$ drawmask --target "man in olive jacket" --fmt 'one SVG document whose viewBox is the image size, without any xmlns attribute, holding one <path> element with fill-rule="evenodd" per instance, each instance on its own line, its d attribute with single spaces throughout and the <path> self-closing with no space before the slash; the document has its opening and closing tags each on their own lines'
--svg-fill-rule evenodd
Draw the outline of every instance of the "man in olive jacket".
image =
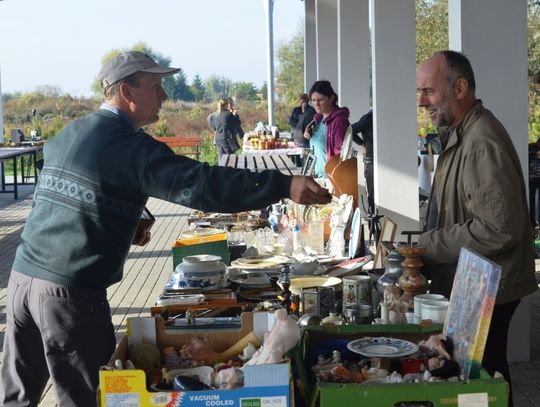
<svg viewBox="0 0 540 407">
<path fill-rule="evenodd" d="M 506 357 L 508 329 L 511 318 L 522 297 L 535 291 L 537 287 L 534 275 L 534 266 L 532 230 L 528 213 L 525 184 L 519 159 L 507 131 L 491 112 L 483 107 L 482 101 L 476 98 L 474 73 L 467 58 L 460 53 L 452 51 L 443 51 L 435 53 L 420 66 L 417 77 L 418 105 L 426 109 L 434 125 L 438 127 L 443 150 L 438 160 L 427 217 L 426 230 L 419 238 L 419 244 L 428 247 L 423 259 L 431 269 L 431 291 L 449 296 L 461 248 L 468 247 L 502 266 L 502 273 L 482 364 L 490 374 L 500 371 L 510 384 L 510 375 Z"/>
</svg>

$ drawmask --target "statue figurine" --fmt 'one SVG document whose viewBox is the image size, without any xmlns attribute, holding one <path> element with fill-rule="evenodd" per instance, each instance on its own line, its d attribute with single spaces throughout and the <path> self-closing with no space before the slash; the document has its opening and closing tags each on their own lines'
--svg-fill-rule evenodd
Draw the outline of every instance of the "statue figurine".
<svg viewBox="0 0 540 407">
<path fill-rule="evenodd" d="M 400 299 L 401 292 L 400 288 L 393 284 L 389 284 L 384 288 L 383 299 L 383 303 L 388 306 L 388 316 L 390 324 L 403 324 L 407 323 L 406 314 L 409 308 L 409 303 Z"/>
</svg>

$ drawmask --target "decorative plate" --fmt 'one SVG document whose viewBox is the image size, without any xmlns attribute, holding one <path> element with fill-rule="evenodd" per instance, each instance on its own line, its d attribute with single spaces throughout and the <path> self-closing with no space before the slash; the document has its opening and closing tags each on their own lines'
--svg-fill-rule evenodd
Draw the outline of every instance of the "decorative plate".
<svg viewBox="0 0 540 407">
<path fill-rule="evenodd" d="M 266 287 L 271 286 L 270 279 L 266 273 L 245 273 L 238 269 L 234 268 L 228 268 L 226 274 L 228 280 L 232 282 L 240 285 L 247 288 L 253 288 Z"/>
<path fill-rule="evenodd" d="M 353 217 L 351 227 L 351 236 L 349 242 L 349 257 L 350 259 L 354 258 L 357 251 L 360 243 L 361 233 L 361 213 L 360 208 L 356 208 Z"/>
<path fill-rule="evenodd" d="M 361 271 L 363 266 L 370 262 L 372 258 L 371 254 L 366 256 L 344 261 L 338 264 L 330 267 L 326 270 L 325 275 L 336 277 L 342 277 L 350 275 L 357 274 Z"/>
<path fill-rule="evenodd" d="M 278 255 L 258 255 L 256 256 L 241 257 L 235 260 L 236 263 L 245 267 L 248 266 L 254 267 L 265 268 L 281 264 L 287 263 L 291 260 L 287 257 Z"/>
<path fill-rule="evenodd" d="M 352 351 L 367 357 L 372 357 L 395 358 L 406 356 L 416 353 L 418 350 L 418 346 L 411 342 L 404 340 L 395 338 L 379 337 L 371 338 L 367 337 L 352 341 L 347 344 L 347 348 Z"/>
</svg>

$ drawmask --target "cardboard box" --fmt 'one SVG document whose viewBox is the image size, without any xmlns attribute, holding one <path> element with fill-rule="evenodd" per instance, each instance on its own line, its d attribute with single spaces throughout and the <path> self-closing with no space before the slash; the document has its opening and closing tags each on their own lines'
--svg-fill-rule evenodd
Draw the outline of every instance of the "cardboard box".
<svg viewBox="0 0 540 407">
<path fill-rule="evenodd" d="M 98 398 L 100 407 L 139 407 L 172 406 L 187 407 L 195 406 L 236 407 L 287 407 L 294 405 L 290 369 L 290 363 L 250 366 L 245 367 L 244 387 L 240 389 L 184 392 L 149 392 L 147 388 L 145 374 L 142 370 L 103 370 L 99 372 L 100 382 Z M 217 352 L 222 352 L 254 330 L 258 337 L 269 328 L 261 326 L 271 321 L 271 318 L 254 318 L 252 313 L 242 313 L 242 329 L 233 331 L 216 330 L 208 331 L 191 331 L 178 334 L 168 334 L 165 329 L 164 321 L 160 318 L 135 318 L 128 320 L 128 331 L 119 344 L 107 367 L 111 369 L 116 358 L 125 362 L 129 343 L 136 343 L 142 341 L 156 343 L 160 349 L 166 346 L 180 347 L 189 342 L 192 337 L 204 337 Z"/>
<path fill-rule="evenodd" d="M 175 240 L 172 248 L 173 256 L 173 271 L 179 263 L 180 264 L 185 256 L 204 254 L 211 254 L 220 256 L 225 264 L 230 265 L 230 257 L 227 240 L 227 233 L 220 233 L 209 235 Z"/>
<path fill-rule="evenodd" d="M 307 384 L 301 393 L 305 401 L 312 406 L 329 407 L 347 406 L 392 407 L 458 407 L 458 397 L 462 397 L 459 406 L 484 404 L 467 404 L 467 398 L 472 399 L 477 398 L 488 400 L 490 407 L 502 407 L 507 405 L 508 385 L 504 379 L 495 379 L 491 377 L 483 370 L 479 379 L 456 383 L 444 382 L 430 383 L 366 384 L 349 384 L 317 382 L 309 370 L 307 361 L 310 357 L 309 353 L 319 345 L 329 339 L 350 340 L 361 338 L 366 336 L 375 337 L 381 336 L 399 338 L 417 342 L 441 331 L 443 325 L 439 324 L 424 327 L 407 323 L 406 325 L 354 325 L 331 327 L 308 327 L 304 330 L 301 342 L 293 354 L 294 366 L 302 385 Z"/>
</svg>

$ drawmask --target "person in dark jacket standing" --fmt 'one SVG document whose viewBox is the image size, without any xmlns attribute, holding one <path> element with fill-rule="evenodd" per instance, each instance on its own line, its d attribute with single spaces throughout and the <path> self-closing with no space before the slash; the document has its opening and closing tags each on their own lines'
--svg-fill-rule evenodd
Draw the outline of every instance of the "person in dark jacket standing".
<svg viewBox="0 0 540 407">
<path fill-rule="evenodd" d="M 292 137 L 295 145 L 305 148 L 309 148 L 309 141 L 304 137 L 304 133 L 307 127 L 312 121 L 315 114 L 315 109 L 308 103 L 308 94 L 301 94 L 299 97 L 299 105 L 294 108 L 289 120 L 289 124 L 291 125 Z"/>
<path fill-rule="evenodd" d="M 375 213 L 374 194 L 373 154 L 373 111 L 371 110 L 364 115 L 355 123 L 351 124 L 353 140 L 363 148 L 364 175 L 366 180 L 366 186 L 368 198 L 369 211 L 370 215 Z"/>
<path fill-rule="evenodd" d="M 7 289 L 6 324 L 1 370 L 2 384 L 0 404 L 4 406 L 36 406 L 50 376 L 60 407 L 95 407 L 99 368 L 108 362 L 115 349 L 115 338 L 106 289 L 122 278 L 123 266 L 147 200 L 150 196 L 205 211 L 234 212 L 265 207 L 286 197 L 303 204 L 329 203 L 332 196 L 309 177 L 286 176 L 278 171 L 260 172 L 213 166 L 176 154 L 168 147 L 142 131 L 141 127 L 157 121 L 162 103 L 168 98 L 162 87 L 162 77 L 176 73 L 179 69 L 161 66 L 144 53 L 132 51 L 120 54 L 104 66 L 99 76 L 104 90 L 105 100 L 98 111 L 75 121 L 44 145 L 44 165 L 35 189 L 34 204 L 21 236 L 22 241 L 17 250 Z"/>
<path fill-rule="evenodd" d="M 214 142 L 217 148 L 218 158 L 219 158 L 224 154 L 234 154 L 240 147 L 239 143 L 237 139 L 239 125 L 239 119 L 229 109 L 229 98 L 223 98 L 218 101 L 217 115 L 216 113 L 210 121 L 210 115 L 208 121 L 209 127 L 213 128 L 215 133 Z"/>
<path fill-rule="evenodd" d="M 470 62 L 463 54 L 453 51 L 439 51 L 420 65 L 417 76 L 418 106 L 426 109 L 432 122 L 438 129 L 443 149 L 439 157 L 433 182 L 425 232 L 419 236 L 418 243 L 427 248 L 422 260 L 431 270 L 430 292 L 450 296 L 461 247 L 467 247 L 503 267 L 486 343 L 482 365 L 491 374 L 498 370 L 511 384 L 510 373 L 506 357 L 508 332 L 510 321 L 521 299 L 537 289 L 534 267 L 532 234 L 525 183 L 517 153 L 505 128 L 475 95 L 475 78 Z M 508 405 L 512 405 L 511 386 Z"/>
<path fill-rule="evenodd" d="M 235 121 L 235 130 L 236 138 L 242 141 L 245 133 L 242 127 L 242 123 L 240 117 L 236 108 L 235 107 L 235 102 L 233 98 L 229 96 L 228 101 L 229 101 L 228 108 L 234 117 Z"/>
</svg>

